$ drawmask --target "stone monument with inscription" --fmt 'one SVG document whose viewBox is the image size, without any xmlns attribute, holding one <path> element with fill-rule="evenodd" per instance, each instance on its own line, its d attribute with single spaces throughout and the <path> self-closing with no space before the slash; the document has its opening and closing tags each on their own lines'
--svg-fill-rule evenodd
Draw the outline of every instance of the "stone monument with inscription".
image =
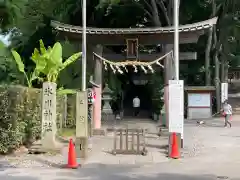
<svg viewBox="0 0 240 180">
<path fill-rule="evenodd" d="M 86 91 L 78 91 L 76 97 L 76 144 L 76 150 L 77 158 L 85 158 L 87 157 L 88 145 L 88 92 Z"/>
<path fill-rule="evenodd" d="M 56 93 L 57 83 L 45 82 L 43 83 L 42 92 L 42 135 L 41 139 L 42 147 L 45 149 L 51 149 L 56 148 L 56 142 L 55 138 L 57 130 L 56 123 Z"/>
</svg>

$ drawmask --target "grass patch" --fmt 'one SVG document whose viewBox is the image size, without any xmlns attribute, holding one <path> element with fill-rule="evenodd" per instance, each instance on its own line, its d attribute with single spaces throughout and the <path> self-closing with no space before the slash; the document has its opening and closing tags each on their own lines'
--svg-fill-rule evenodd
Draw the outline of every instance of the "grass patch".
<svg viewBox="0 0 240 180">
<path fill-rule="evenodd" d="M 64 128 L 64 130 L 63 128 L 61 132 L 58 132 L 58 135 L 62 137 L 72 137 L 76 135 L 76 129 L 74 128 Z"/>
</svg>

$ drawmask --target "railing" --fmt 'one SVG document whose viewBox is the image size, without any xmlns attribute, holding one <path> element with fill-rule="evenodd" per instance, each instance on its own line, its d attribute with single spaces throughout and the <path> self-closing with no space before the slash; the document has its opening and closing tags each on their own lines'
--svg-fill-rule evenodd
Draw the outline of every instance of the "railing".
<svg viewBox="0 0 240 180">
<path fill-rule="evenodd" d="M 145 136 L 146 130 L 144 129 L 114 129 L 114 145 L 112 153 L 115 155 L 118 154 L 127 154 L 146 155 L 147 153 L 145 140 Z M 142 149 L 141 147 L 142 145 Z"/>
</svg>

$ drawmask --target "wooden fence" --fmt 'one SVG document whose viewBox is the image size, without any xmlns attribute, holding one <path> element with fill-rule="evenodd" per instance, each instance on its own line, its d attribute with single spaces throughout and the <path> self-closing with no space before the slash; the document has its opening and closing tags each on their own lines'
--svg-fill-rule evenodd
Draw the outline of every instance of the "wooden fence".
<svg viewBox="0 0 240 180">
<path fill-rule="evenodd" d="M 146 155 L 147 153 L 145 140 L 145 136 L 146 130 L 144 129 L 131 129 L 125 128 L 127 129 L 114 129 L 114 141 L 113 150 L 112 152 L 114 155 L 119 154 L 127 154 Z"/>
</svg>

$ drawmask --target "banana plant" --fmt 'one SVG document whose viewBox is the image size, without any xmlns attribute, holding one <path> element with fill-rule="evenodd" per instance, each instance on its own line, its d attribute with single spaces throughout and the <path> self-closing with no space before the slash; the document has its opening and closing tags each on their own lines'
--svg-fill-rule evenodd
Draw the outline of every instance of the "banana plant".
<svg viewBox="0 0 240 180">
<path fill-rule="evenodd" d="M 27 81 L 28 87 L 32 88 L 30 87 L 32 87 L 32 82 L 37 79 L 40 80 L 42 79 L 39 76 L 40 72 L 39 72 L 37 67 L 39 66 L 37 64 L 36 67 L 34 71 L 30 74 L 30 77 L 28 77 L 26 72 L 25 71 L 25 66 L 22 60 L 20 55 L 14 50 L 11 50 L 11 52 L 16 63 L 19 71 L 23 73 Z"/>
<path fill-rule="evenodd" d="M 82 53 L 81 52 L 73 54 L 73 55 L 63 62 L 62 53 L 62 47 L 60 43 L 58 42 L 56 42 L 52 48 L 50 47 L 47 48 L 49 49 L 46 49 L 42 40 L 40 40 L 40 50 L 39 50 L 35 48 L 34 53 L 33 52 L 31 59 L 35 62 L 36 66 L 38 64 L 40 64 L 37 69 L 40 73 L 42 73 L 46 76 L 46 80 L 49 82 L 54 82 L 55 84 L 61 71 L 65 69 L 68 66 L 73 63 L 80 57 Z"/>
<path fill-rule="evenodd" d="M 49 47 L 46 49 L 42 40 L 40 40 L 40 46 L 39 51 L 36 47 L 31 57 L 31 59 L 35 64 L 36 66 L 34 70 L 30 75 L 29 78 L 25 70 L 25 66 L 22 60 L 20 55 L 14 50 L 11 50 L 13 56 L 18 67 L 19 71 L 23 73 L 27 81 L 28 87 L 32 87 L 32 82 L 35 80 L 43 81 L 43 78 L 40 77 L 40 74 L 43 74 L 45 77 L 44 81 L 45 80 L 49 82 L 54 82 L 55 84 L 61 71 L 65 69 L 68 66 L 76 61 L 81 55 L 81 53 L 76 53 L 71 56 L 66 60 L 63 63 L 62 58 L 62 47 L 60 43 L 59 42 L 55 43 L 53 47 Z M 60 92 L 63 94 L 67 93 L 68 94 L 74 93 L 74 92 L 64 89 L 60 89 L 59 93 Z"/>
</svg>

